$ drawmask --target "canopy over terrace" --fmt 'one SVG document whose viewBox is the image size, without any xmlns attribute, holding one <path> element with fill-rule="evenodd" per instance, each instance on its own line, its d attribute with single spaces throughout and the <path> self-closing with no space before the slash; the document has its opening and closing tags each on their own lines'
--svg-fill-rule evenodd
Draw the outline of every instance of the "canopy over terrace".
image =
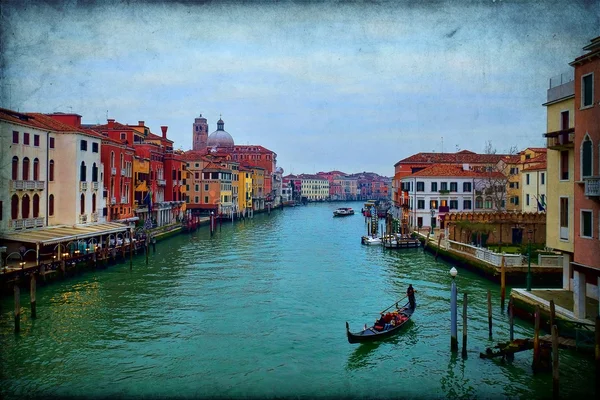
<svg viewBox="0 0 600 400">
<path fill-rule="evenodd" d="M 67 225 L 47 227 L 33 230 L 26 230 L 8 233 L 0 233 L 0 239 L 23 244 L 28 243 L 36 245 L 36 261 L 39 261 L 39 248 L 45 246 L 49 245 L 86 239 L 104 235 L 116 234 L 128 231 L 129 227 L 120 223 L 109 223 L 92 224 L 88 225 L 75 225 L 71 226 Z"/>
</svg>

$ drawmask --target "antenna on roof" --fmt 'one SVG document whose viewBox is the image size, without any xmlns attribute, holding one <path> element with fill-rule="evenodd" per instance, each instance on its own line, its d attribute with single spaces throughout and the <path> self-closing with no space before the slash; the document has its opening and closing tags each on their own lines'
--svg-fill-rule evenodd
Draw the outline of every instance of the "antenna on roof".
<svg viewBox="0 0 600 400">
<path fill-rule="evenodd" d="M 443 155 L 444 150 L 443 141 L 443 135 L 441 138 L 441 152 Z"/>
</svg>

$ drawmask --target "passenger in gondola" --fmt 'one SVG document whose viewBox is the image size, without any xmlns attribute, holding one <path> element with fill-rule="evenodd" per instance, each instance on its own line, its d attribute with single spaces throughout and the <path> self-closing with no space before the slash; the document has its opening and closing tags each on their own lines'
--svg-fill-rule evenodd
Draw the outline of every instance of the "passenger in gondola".
<svg viewBox="0 0 600 400">
<path fill-rule="evenodd" d="M 385 319 L 383 314 L 382 314 L 380 319 L 375 322 L 374 327 L 375 330 L 380 331 L 384 330 L 386 325 Z"/>
<path fill-rule="evenodd" d="M 407 290 L 407 296 L 409 300 L 410 306 L 410 308 L 415 308 L 416 303 L 415 300 L 415 291 L 411 284 L 409 284 L 409 286 Z"/>
</svg>

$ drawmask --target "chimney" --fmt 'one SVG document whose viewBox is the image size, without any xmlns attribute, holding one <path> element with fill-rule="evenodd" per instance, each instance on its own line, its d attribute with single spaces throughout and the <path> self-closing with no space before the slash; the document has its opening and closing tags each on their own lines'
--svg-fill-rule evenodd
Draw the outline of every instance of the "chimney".
<svg viewBox="0 0 600 400">
<path fill-rule="evenodd" d="M 168 126 L 161 126 L 162 134 L 162 136 L 165 140 L 167 137 L 167 132 Z"/>
<path fill-rule="evenodd" d="M 138 126 L 145 126 L 145 121 L 138 121 Z"/>
<path fill-rule="evenodd" d="M 114 124 L 115 120 L 113 119 L 107 119 L 107 121 L 108 129 L 112 129 L 114 128 Z"/>
</svg>

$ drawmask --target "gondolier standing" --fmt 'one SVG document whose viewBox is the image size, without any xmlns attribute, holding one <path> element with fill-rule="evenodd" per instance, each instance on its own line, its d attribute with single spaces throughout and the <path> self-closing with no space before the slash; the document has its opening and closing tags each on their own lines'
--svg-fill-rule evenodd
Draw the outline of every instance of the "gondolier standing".
<svg viewBox="0 0 600 400">
<path fill-rule="evenodd" d="M 411 284 L 409 284 L 409 286 L 407 290 L 407 296 L 409 300 L 410 306 L 411 308 L 415 308 L 416 303 L 415 302 L 415 294 L 414 296 L 415 291 Z"/>
</svg>

